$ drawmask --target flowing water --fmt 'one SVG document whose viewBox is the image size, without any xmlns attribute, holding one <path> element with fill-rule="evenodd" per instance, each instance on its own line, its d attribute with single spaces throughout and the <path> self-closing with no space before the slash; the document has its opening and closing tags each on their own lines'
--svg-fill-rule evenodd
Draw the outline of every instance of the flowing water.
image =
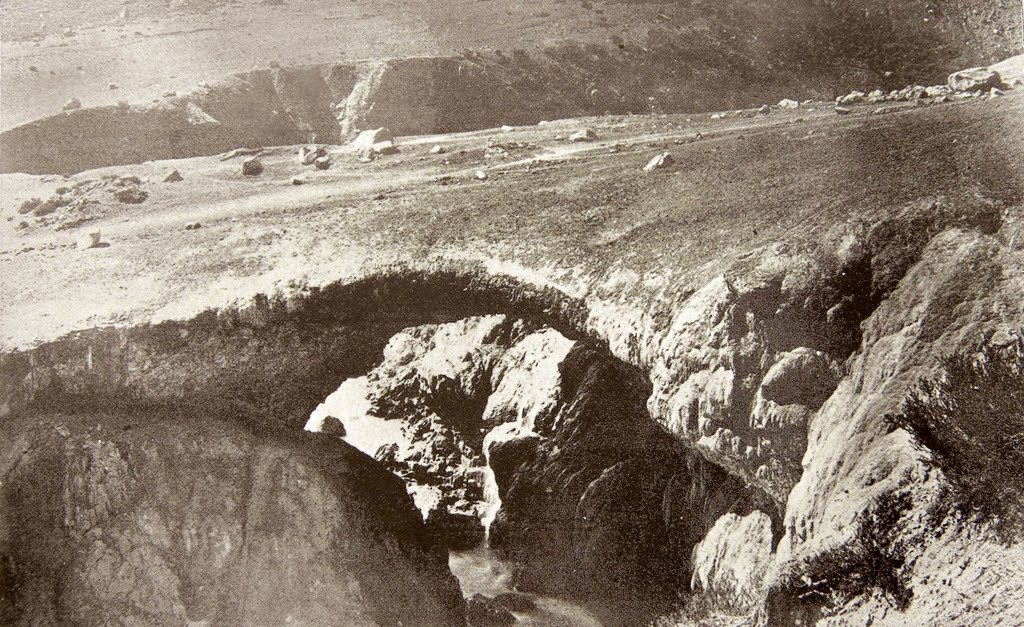
<svg viewBox="0 0 1024 627">
<path fill-rule="evenodd" d="M 486 465 L 479 467 L 484 493 L 480 516 L 485 533 L 485 541 L 481 546 L 465 551 L 452 551 L 449 555 L 449 566 L 460 582 L 464 596 L 469 598 L 478 593 L 490 597 L 513 591 L 513 565 L 501 559 L 488 547 L 490 528 L 502 505 L 495 476 L 489 464 L 489 448 L 492 443 L 531 429 L 533 424 L 508 423 L 492 430 L 485 438 L 483 449 Z M 345 427 L 345 441 L 372 457 L 383 444 L 409 445 L 408 437 L 402 428 L 402 421 L 382 419 L 371 415 L 367 391 L 366 376 L 348 379 L 312 413 L 305 429 L 319 432 L 327 415 L 337 417 Z M 584 607 L 562 599 L 525 593 L 537 606 L 531 612 L 514 613 L 519 620 L 517 624 L 559 627 L 602 627 L 602 623 Z M 410 485 L 410 493 L 425 516 L 441 498 L 440 490 L 432 486 Z"/>
<path fill-rule="evenodd" d="M 491 597 L 503 593 L 512 591 L 512 565 L 502 560 L 488 546 L 483 545 L 467 551 L 454 551 L 449 553 L 449 567 L 459 580 L 464 596 L 469 598 L 478 593 Z M 520 621 L 516 624 L 558 627 L 602 627 L 602 623 L 586 608 L 563 599 L 525 593 L 537 606 L 535 610 L 528 612 L 513 612 Z"/>
</svg>

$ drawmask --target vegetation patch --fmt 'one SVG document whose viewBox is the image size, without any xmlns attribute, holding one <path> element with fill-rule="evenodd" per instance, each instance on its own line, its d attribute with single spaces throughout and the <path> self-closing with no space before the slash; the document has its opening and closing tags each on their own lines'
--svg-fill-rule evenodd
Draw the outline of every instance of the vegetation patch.
<svg viewBox="0 0 1024 627">
<path fill-rule="evenodd" d="M 942 470 L 949 482 L 950 489 L 943 500 L 943 506 L 998 523 L 999 530 L 1007 532 L 1024 528 L 1024 423 L 1024 331 L 1008 344 L 996 347 L 986 343 L 970 351 L 951 356 L 944 361 L 944 375 L 939 379 L 922 381 L 917 391 L 906 400 L 901 414 L 888 416 L 890 423 L 909 432 L 919 445 L 930 451 L 932 464 Z"/>
<path fill-rule="evenodd" d="M 770 624 L 810 624 L 827 613 L 830 608 L 842 607 L 858 596 L 874 591 L 884 594 L 894 606 L 901 611 L 908 607 L 914 594 L 910 587 L 910 572 L 906 565 L 907 546 L 897 538 L 898 522 L 912 506 L 909 493 L 895 492 L 879 498 L 872 506 L 860 513 L 854 521 L 854 537 L 848 542 L 805 559 L 793 565 L 769 590 L 766 608 Z"/>
</svg>

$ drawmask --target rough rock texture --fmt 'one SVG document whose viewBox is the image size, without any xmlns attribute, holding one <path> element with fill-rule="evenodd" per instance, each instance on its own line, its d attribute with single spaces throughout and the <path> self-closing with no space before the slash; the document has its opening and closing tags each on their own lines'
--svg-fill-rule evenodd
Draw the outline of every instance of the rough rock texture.
<svg viewBox="0 0 1024 627">
<path fill-rule="evenodd" d="M 650 388 L 642 375 L 594 347 L 570 340 L 551 329 L 536 329 L 500 315 L 406 329 L 390 339 L 382 363 L 367 375 L 370 414 L 401 422 L 407 436 L 394 445 L 383 445 L 376 456 L 410 483 L 414 492 L 428 487 L 440 496 L 427 517 L 428 525 L 455 548 L 469 548 L 484 538 L 467 531 L 467 513 L 490 525 L 490 544 L 517 564 L 516 584 L 521 588 L 580 599 L 615 622 L 638 623 L 666 608 L 689 584 L 691 551 L 719 516 L 733 510 L 746 513 L 758 507 L 778 517 L 777 503 L 682 446 L 650 419 L 644 404 Z M 488 501 L 484 478 L 490 469 L 496 478 L 499 502 Z M 767 551 L 771 546 L 771 517 L 761 514 L 769 522 Z"/>
<path fill-rule="evenodd" d="M 744 517 L 729 513 L 720 518 L 702 541 L 693 548 L 693 571 L 691 586 L 696 591 L 704 591 L 725 598 L 730 605 L 748 609 L 756 607 L 763 600 L 765 579 L 772 562 L 773 542 L 770 518 L 761 512 L 754 512 Z"/>
<path fill-rule="evenodd" d="M 538 418 L 532 431 L 512 432 L 509 437 L 486 443 L 503 504 L 491 529 L 491 544 L 522 566 L 517 578 L 519 587 L 579 598 L 618 623 L 640 623 L 667 607 L 689 580 L 691 549 L 720 516 L 735 508 L 744 514 L 757 506 L 773 512 L 772 500 L 749 489 L 738 479 L 683 447 L 651 420 L 643 404 L 650 387 L 634 370 L 580 344 L 560 363 L 560 403 Z"/>
<path fill-rule="evenodd" d="M 360 453 L 333 438 L 229 423 L 197 412 L 133 408 L 111 413 L 26 415 L 7 419 L 0 427 L 0 559 L 0 616 L 5 624 L 283 624 L 287 623 L 364 625 L 425 624 L 450 625 L 462 622 L 464 609 L 458 586 L 447 568 L 446 554 L 429 540 L 401 482 Z"/>
</svg>

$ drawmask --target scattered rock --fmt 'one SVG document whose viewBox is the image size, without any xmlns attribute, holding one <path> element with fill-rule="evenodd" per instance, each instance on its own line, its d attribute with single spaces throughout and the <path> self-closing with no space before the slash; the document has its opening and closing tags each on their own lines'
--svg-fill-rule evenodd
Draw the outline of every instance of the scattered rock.
<svg viewBox="0 0 1024 627">
<path fill-rule="evenodd" d="M 303 178 L 299 177 L 293 177 L 291 180 L 291 185 L 296 186 L 302 185 L 306 182 Z"/>
<path fill-rule="evenodd" d="M 770 114 L 771 110 L 771 108 L 767 105 L 763 105 L 755 112 L 759 115 L 766 115 Z"/>
<path fill-rule="evenodd" d="M 799 102 L 789 99 L 782 99 L 778 104 L 779 107 L 785 109 L 795 109 L 799 107 Z"/>
<path fill-rule="evenodd" d="M 193 222 L 185 225 L 185 230 L 196 230 L 200 228 L 201 228 L 201 223 L 197 222 Z"/>
<path fill-rule="evenodd" d="M 242 174 L 245 176 L 258 176 L 263 172 L 264 168 L 261 160 L 257 157 L 253 156 L 246 159 L 242 162 Z"/>
<path fill-rule="evenodd" d="M 183 181 L 183 177 L 177 169 L 173 169 L 164 177 L 163 182 L 167 183 L 171 183 Z"/>
<path fill-rule="evenodd" d="M 317 170 L 325 170 L 329 169 L 331 165 L 331 161 L 330 157 L 324 156 L 318 158 L 314 160 L 314 165 Z"/>
<path fill-rule="evenodd" d="M 853 104 L 861 102 L 865 99 L 866 95 L 864 92 L 854 91 L 837 99 L 837 104 Z"/>
<path fill-rule="evenodd" d="M 993 87 L 990 89 L 989 96 L 993 98 L 999 97 L 1004 95 L 1003 91 L 997 87 Z"/>
<path fill-rule="evenodd" d="M 63 105 L 62 110 L 67 111 L 76 110 L 82 108 L 82 103 L 76 96 L 70 99 Z"/>
<path fill-rule="evenodd" d="M 433 145 L 429 152 L 434 155 L 445 154 L 445 149 L 441 145 L 437 144 Z"/>
<path fill-rule="evenodd" d="M 986 67 L 978 67 L 963 70 L 953 73 L 948 76 L 947 83 L 950 89 L 959 92 L 963 92 L 977 90 L 986 90 L 996 87 L 1002 87 L 1002 82 L 1000 74 L 994 70 Z"/>
<path fill-rule="evenodd" d="M 477 170 L 474 175 L 476 179 L 480 180 L 481 181 L 485 181 L 488 179 L 488 175 L 485 171 L 481 170 Z"/>
<path fill-rule="evenodd" d="M 110 90 L 115 90 L 119 89 L 119 88 L 118 84 L 114 83 L 109 83 L 108 88 Z"/>
<path fill-rule="evenodd" d="M 359 133 L 355 140 L 349 145 L 353 151 L 360 152 L 372 151 L 373 147 L 377 144 L 388 141 L 394 142 L 394 138 L 389 129 L 383 127 L 375 129 L 363 131 Z"/>
<path fill-rule="evenodd" d="M 943 85 L 937 85 L 935 86 L 930 86 L 925 89 L 925 95 L 929 97 L 936 98 L 944 96 L 950 93 L 950 89 Z"/>
<path fill-rule="evenodd" d="M 30 72 L 38 72 L 38 68 L 35 66 L 33 65 L 28 68 Z"/>
<path fill-rule="evenodd" d="M 327 155 L 326 147 L 314 145 L 308 145 L 300 147 L 298 155 L 299 162 L 303 165 L 312 165 L 318 159 Z"/>
<path fill-rule="evenodd" d="M 886 97 L 885 92 L 880 89 L 875 89 L 868 94 L 867 97 L 868 102 L 875 103 L 883 101 Z"/>
<path fill-rule="evenodd" d="M 667 167 L 673 165 L 675 162 L 670 152 L 666 152 L 655 156 L 643 167 L 643 171 L 649 172 Z"/>
<path fill-rule="evenodd" d="M 853 111 L 849 108 L 840 106 L 836 106 L 835 108 L 835 112 L 840 115 L 846 115 L 851 113 Z"/>
<path fill-rule="evenodd" d="M 174 97 L 178 96 L 177 95 L 176 91 L 167 91 L 163 93 L 163 97 L 169 98 Z"/>
<path fill-rule="evenodd" d="M 503 627 L 516 624 L 517 620 L 514 615 L 491 598 L 478 593 L 467 600 L 467 616 L 469 627 Z"/>
<path fill-rule="evenodd" d="M 101 239 L 101 233 L 98 229 L 81 235 L 77 240 L 76 243 L 78 249 L 82 250 L 101 247 L 102 242 Z"/>
<path fill-rule="evenodd" d="M 347 432 L 341 420 L 334 416 L 328 415 L 324 420 L 320 429 L 320 433 L 322 433 L 338 437 L 345 437 Z"/>
<path fill-rule="evenodd" d="M 494 597 L 494 601 L 499 605 L 513 612 L 526 613 L 537 610 L 537 606 L 534 600 L 528 596 L 524 594 L 516 592 L 508 592 L 499 594 Z"/>
<path fill-rule="evenodd" d="M 514 127 L 507 125 L 502 125 L 499 129 L 503 132 L 510 132 L 514 130 Z"/>
<path fill-rule="evenodd" d="M 596 132 L 590 128 L 584 128 L 572 133 L 568 138 L 570 142 L 589 142 L 594 141 L 598 138 Z"/>
<path fill-rule="evenodd" d="M 380 201 L 380 200 L 384 200 L 386 199 L 386 195 L 382 192 L 377 194 L 373 197 L 373 200 Z"/>
</svg>

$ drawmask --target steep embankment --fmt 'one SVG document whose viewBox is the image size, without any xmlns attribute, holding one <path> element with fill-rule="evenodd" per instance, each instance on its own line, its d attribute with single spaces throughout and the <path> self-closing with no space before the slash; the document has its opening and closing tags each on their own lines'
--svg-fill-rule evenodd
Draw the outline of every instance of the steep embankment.
<svg viewBox="0 0 1024 627">
<path fill-rule="evenodd" d="M 399 134 L 446 133 L 588 115 L 663 112 L 696 112 L 757 106 L 784 98 L 828 100 L 853 88 L 892 90 L 914 83 L 941 84 L 949 72 L 1020 53 L 1020 12 L 1003 4 L 982 9 L 968 4 L 879 7 L 877 2 L 838 3 L 808 0 L 797 3 L 691 3 L 666 7 L 646 28 L 585 41 L 507 50 L 465 50 L 452 54 L 283 68 L 247 72 L 153 104 L 122 104 L 61 113 L 0 133 L 0 172 L 70 173 L 103 166 L 212 154 L 233 148 L 299 144 L 315 136 L 323 143 L 342 143 L 359 130 L 384 126 Z"/>
<path fill-rule="evenodd" d="M 226 625 L 303 623 L 360 625 L 409 624 L 455 625 L 463 622 L 464 604 L 442 548 L 430 542 L 400 480 L 354 449 L 329 438 L 246 424 L 244 417 L 227 420 L 194 404 L 168 408 L 107 406 L 102 410 L 6 416 L 0 426 L 4 444 L 0 453 L 0 618 L 4 624 L 211 624 Z"/>
</svg>

